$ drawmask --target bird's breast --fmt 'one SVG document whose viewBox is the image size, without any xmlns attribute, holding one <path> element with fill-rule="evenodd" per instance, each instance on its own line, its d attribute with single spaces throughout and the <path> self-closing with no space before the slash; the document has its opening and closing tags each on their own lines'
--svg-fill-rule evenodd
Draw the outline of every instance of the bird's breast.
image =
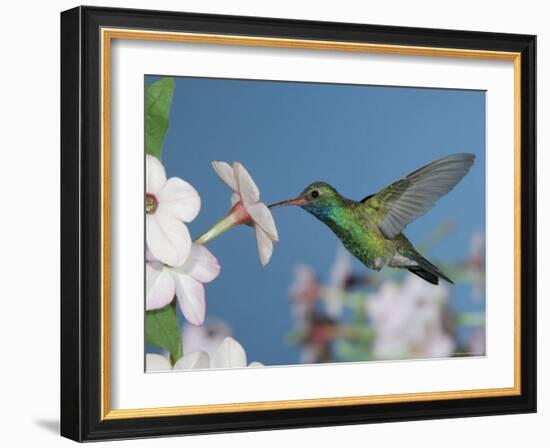
<svg viewBox="0 0 550 448">
<path fill-rule="evenodd" d="M 386 241 L 376 225 L 370 222 L 363 217 L 350 212 L 347 216 L 325 221 L 328 226 L 339 238 L 347 250 L 369 268 L 379 270 L 389 260 L 390 256 L 387 249 Z"/>
</svg>

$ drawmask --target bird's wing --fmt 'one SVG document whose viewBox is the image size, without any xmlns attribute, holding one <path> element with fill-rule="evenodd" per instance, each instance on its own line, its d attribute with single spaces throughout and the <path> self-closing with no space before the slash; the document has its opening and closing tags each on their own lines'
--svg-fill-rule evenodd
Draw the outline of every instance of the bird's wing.
<svg viewBox="0 0 550 448">
<path fill-rule="evenodd" d="M 362 201 L 366 207 L 376 210 L 379 217 L 378 225 L 383 234 L 388 238 L 392 239 L 397 235 L 412 221 L 425 213 L 434 205 L 437 200 L 452 190 L 455 186 L 468 172 L 474 162 L 475 155 L 468 153 L 457 153 L 439 159 L 409 174 L 405 177 L 389 185 L 376 194 L 367 197 Z"/>
</svg>

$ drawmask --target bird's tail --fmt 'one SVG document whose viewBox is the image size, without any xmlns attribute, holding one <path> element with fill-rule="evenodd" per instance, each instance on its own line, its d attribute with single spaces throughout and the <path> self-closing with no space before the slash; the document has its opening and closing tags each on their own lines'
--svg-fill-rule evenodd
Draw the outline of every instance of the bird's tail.
<svg viewBox="0 0 550 448">
<path fill-rule="evenodd" d="M 408 257 L 414 261 L 419 264 L 416 266 L 408 267 L 408 270 L 412 273 L 418 276 L 432 284 L 437 285 L 439 284 L 439 278 L 443 279 L 449 283 L 454 284 L 454 282 L 444 274 L 438 268 L 425 258 L 418 254 L 413 255 Z"/>
</svg>

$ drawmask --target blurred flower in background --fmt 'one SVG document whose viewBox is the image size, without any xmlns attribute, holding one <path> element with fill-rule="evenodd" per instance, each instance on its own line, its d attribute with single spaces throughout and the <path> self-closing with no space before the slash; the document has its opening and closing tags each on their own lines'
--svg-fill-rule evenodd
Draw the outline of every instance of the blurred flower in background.
<svg viewBox="0 0 550 448">
<path fill-rule="evenodd" d="M 467 347 L 470 355 L 476 355 L 478 356 L 485 355 L 486 351 L 485 326 L 481 326 L 478 328 L 469 335 L 467 342 Z"/>
<path fill-rule="evenodd" d="M 295 319 L 300 322 L 307 320 L 309 316 L 313 311 L 320 294 L 320 285 L 314 272 L 311 268 L 302 264 L 300 264 L 294 267 L 294 280 L 290 288 L 290 294 L 292 302 L 292 309 Z"/>
<path fill-rule="evenodd" d="M 367 297 L 366 302 L 367 314 L 373 327 L 375 335 L 372 348 L 373 356 L 378 359 L 391 359 L 441 357 L 452 356 L 455 344 L 445 323 L 448 311 L 447 306 L 449 295 L 449 289 L 445 284 L 432 285 L 412 274 L 407 274 L 404 281 L 400 284 L 390 281 L 383 283 L 377 292 Z"/>
<path fill-rule="evenodd" d="M 474 298 L 481 300 L 483 296 L 483 292 L 485 284 L 483 272 L 484 272 L 484 253 L 485 243 L 483 235 L 481 232 L 477 232 L 472 236 L 471 243 L 471 253 L 469 258 L 467 261 L 473 289 L 472 292 Z"/>
<path fill-rule="evenodd" d="M 301 347 L 301 359 L 303 363 L 449 357 L 485 354 L 485 317 L 483 295 L 485 282 L 484 261 L 484 238 L 479 231 L 472 236 L 472 249 L 467 259 L 442 264 L 443 270 L 449 272 L 456 284 L 452 285 L 442 282 L 435 286 L 410 273 L 398 270 L 387 270 L 373 274 L 359 266 L 355 272 L 352 258 L 343 248 L 339 246 L 326 284 L 308 265 L 300 264 L 294 268 L 294 280 L 290 289 L 295 326 L 288 336 L 289 343 Z M 453 225 L 444 225 L 427 239 L 426 249 L 453 231 Z M 473 293 L 470 299 L 458 292 L 462 286 L 471 286 Z"/>
<path fill-rule="evenodd" d="M 330 272 L 329 279 L 328 289 L 326 293 L 326 310 L 328 315 L 335 319 L 341 316 L 342 310 L 343 309 L 342 302 L 339 296 L 341 291 L 352 281 L 352 276 L 351 267 L 352 269 L 351 257 L 349 253 L 342 245 L 338 245 L 336 256 Z"/>
<path fill-rule="evenodd" d="M 337 335 L 339 329 L 334 320 L 329 317 L 324 317 L 318 313 L 314 313 L 302 329 L 300 341 L 303 346 L 301 357 L 301 363 L 320 363 L 329 362 L 331 358 L 332 343 Z"/>
</svg>

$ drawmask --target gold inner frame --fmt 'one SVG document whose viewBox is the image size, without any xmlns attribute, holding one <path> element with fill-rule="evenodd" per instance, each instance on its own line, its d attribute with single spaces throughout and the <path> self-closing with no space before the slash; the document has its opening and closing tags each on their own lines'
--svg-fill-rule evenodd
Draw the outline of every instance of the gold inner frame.
<svg viewBox="0 0 550 448">
<path fill-rule="evenodd" d="M 162 32 L 127 29 L 101 28 L 101 212 L 101 337 L 100 341 L 101 347 L 101 419 L 120 419 L 270 410 L 276 410 L 422 401 L 521 395 L 521 340 L 520 316 L 521 294 L 520 246 L 521 224 L 521 53 L 462 49 L 311 40 L 169 32 Z M 361 396 L 271 401 L 129 409 L 110 409 L 110 355 L 110 148 L 110 52 L 112 39 L 180 42 L 222 45 L 231 45 L 355 52 L 499 60 L 513 61 L 514 67 L 514 262 L 514 387 L 503 388 Z"/>
</svg>

